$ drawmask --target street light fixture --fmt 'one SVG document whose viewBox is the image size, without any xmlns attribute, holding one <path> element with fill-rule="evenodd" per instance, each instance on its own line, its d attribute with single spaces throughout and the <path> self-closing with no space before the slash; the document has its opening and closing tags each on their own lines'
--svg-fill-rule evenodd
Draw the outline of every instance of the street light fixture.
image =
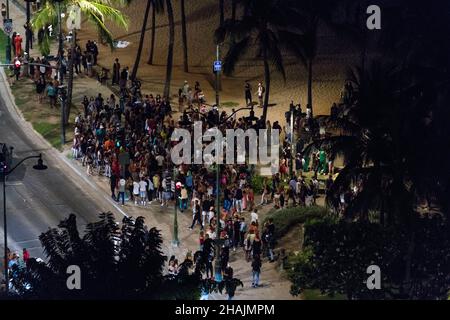
<svg viewBox="0 0 450 320">
<path fill-rule="evenodd" d="M 2 176 L 3 192 L 3 196 L 4 230 L 4 264 L 5 284 L 5 288 L 7 295 L 9 290 L 9 283 L 8 266 L 9 264 L 7 236 L 7 222 L 6 199 L 6 177 L 10 175 L 18 167 L 24 162 L 31 159 L 38 159 L 37 164 L 33 166 L 34 169 L 40 171 L 46 170 L 48 167 L 44 163 L 42 159 L 42 154 L 38 154 L 40 155 L 30 156 L 23 159 L 16 165 L 11 169 L 7 171 L 7 165 L 3 163 L 0 169 L 0 175 Z"/>
</svg>

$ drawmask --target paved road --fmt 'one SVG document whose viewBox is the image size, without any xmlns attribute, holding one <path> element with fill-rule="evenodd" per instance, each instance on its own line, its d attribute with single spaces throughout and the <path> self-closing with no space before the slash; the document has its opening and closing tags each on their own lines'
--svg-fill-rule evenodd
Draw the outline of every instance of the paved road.
<svg viewBox="0 0 450 320">
<path fill-rule="evenodd" d="M 27 156 L 42 153 L 49 170 L 43 171 L 37 171 L 32 168 L 35 163 L 34 159 L 30 160 L 17 168 L 9 178 L 6 185 L 8 221 L 8 246 L 12 249 L 21 251 L 23 247 L 28 248 L 32 256 L 39 257 L 44 257 L 38 236 L 50 227 L 54 227 L 71 213 L 75 213 L 80 227 L 83 228 L 87 223 L 92 222 L 101 211 L 113 211 L 117 217 L 121 216 L 101 192 L 96 191 L 72 171 L 55 151 L 50 148 L 45 142 L 32 131 L 31 127 L 20 118 L 12 106 L 4 78 L 0 75 L 0 141 L 14 147 L 14 163 Z M 3 249 L 3 210 L 1 214 L 0 245 Z M 3 200 L 0 192 L 1 204 L 3 206 Z"/>
</svg>

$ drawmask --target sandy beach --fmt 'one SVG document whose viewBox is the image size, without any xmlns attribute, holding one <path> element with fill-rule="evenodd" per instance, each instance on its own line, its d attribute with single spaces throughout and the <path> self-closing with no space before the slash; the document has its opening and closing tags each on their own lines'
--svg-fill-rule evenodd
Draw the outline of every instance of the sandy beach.
<svg viewBox="0 0 450 320">
<path fill-rule="evenodd" d="M 193 1 L 186 8 L 189 62 L 190 72 L 185 74 L 182 69 L 182 54 L 180 5 L 178 1 L 173 1 L 175 20 L 175 45 L 173 79 L 171 85 L 171 94 L 176 97 L 179 89 L 187 79 L 193 88 L 195 81 L 199 81 L 209 103 L 215 103 L 214 80 L 212 68 L 216 50 L 213 31 L 219 24 L 218 2 L 213 0 Z M 323 27 L 320 33 L 318 53 L 313 70 L 313 107 L 316 115 L 328 114 L 332 103 L 338 101 L 348 67 L 356 64 L 359 60 L 359 52 L 351 48 Z M 291 56 L 285 56 L 286 83 L 278 73 L 272 72 L 272 78 L 270 103 L 275 105 L 270 108 L 268 117 L 273 121 L 284 119 L 284 113 L 288 110 L 291 100 L 305 107 L 307 90 L 307 74 L 304 66 Z M 163 91 L 166 70 L 165 65 L 167 57 L 168 29 L 167 16 L 163 14 L 156 17 L 156 41 L 154 61 L 155 65 L 151 66 L 147 64 L 151 37 L 151 14 L 148 23 L 146 36 L 138 74 L 138 78 L 142 81 L 144 93 L 159 93 Z M 99 64 L 111 69 L 115 58 L 119 58 L 122 66 L 130 66 L 130 72 L 134 64 L 146 1 L 136 1 L 131 6 L 120 9 L 129 17 L 130 22 L 128 32 L 110 25 L 115 39 L 131 42 L 127 48 L 112 51 L 106 46 L 100 45 Z M 234 77 L 222 77 L 221 103 L 232 102 L 244 106 L 244 80 L 250 80 L 256 92 L 257 82 L 263 80 L 263 69 L 261 61 L 255 61 L 254 55 L 250 55 L 238 64 Z M 95 29 L 85 23 L 79 38 L 82 45 L 89 39 L 94 40 L 99 39 Z M 226 3 L 225 19 L 231 16 L 231 5 Z M 227 51 L 226 44 L 222 51 L 223 56 Z M 263 112 L 259 109 L 257 115 Z"/>
</svg>

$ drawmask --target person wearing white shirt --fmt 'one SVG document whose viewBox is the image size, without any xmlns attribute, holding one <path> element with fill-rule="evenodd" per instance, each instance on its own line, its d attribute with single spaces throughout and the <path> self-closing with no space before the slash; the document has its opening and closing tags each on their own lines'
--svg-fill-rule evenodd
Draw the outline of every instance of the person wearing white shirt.
<svg viewBox="0 0 450 320">
<path fill-rule="evenodd" d="M 260 107 L 263 107 L 263 95 L 265 91 L 265 89 L 260 81 L 258 84 L 257 94 L 258 94 L 259 103 Z"/>
<path fill-rule="evenodd" d="M 122 199 L 122 206 L 126 205 L 125 204 L 125 195 L 126 181 L 122 176 L 121 179 L 119 181 L 119 195 L 118 199 Z"/>
<path fill-rule="evenodd" d="M 251 222 L 259 223 L 258 222 L 258 218 L 257 209 L 254 209 L 251 213 Z"/>
<path fill-rule="evenodd" d="M 213 219 L 215 215 L 214 208 L 215 207 L 211 207 L 209 212 L 208 213 L 208 223 L 210 224 L 212 219 Z"/>
<path fill-rule="evenodd" d="M 147 190 L 147 182 L 143 179 L 145 178 L 141 178 L 139 184 L 140 200 L 142 205 L 145 206 L 146 206 Z"/>
<path fill-rule="evenodd" d="M 136 205 L 138 204 L 138 200 L 140 192 L 139 193 L 140 187 L 139 182 L 135 181 L 133 183 L 133 193 L 135 204 Z"/>
</svg>

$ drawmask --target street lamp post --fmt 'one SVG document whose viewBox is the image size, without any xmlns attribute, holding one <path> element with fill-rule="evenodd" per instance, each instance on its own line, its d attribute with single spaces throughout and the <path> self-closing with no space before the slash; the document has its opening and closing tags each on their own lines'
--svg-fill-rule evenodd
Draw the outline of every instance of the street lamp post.
<svg viewBox="0 0 450 320">
<path fill-rule="evenodd" d="M 58 71 L 60 84 L 62 85 L 64 81 L 63 76 L 62 70 L 63 50 L 63 45 L 62 28 L 62 24 L 61 20 L 62 16 L 61 7 L 61 2 L 64 0 L 53 0 L 54 3 L 55 1 L 58 5 L 58 39 L 59 43 L 58 50 L 58 63 L 59 67 Z"/>
<path fill-rule="evenodd" d="M 174 166 L 173 171 L 173 183 L 175 184 L 174 197 L 175 202 L 174 209 L 174 219 L 173 236 L 172 245 L 175 247 L 179 247 L 180 241 L 179 242 L 178 231 L 178 223 L 177 210 L 177 206 L 178 202 L 176 181 L 177 175 L 177 170 L 176 166 Z"/>
<path fill-rule="evenodd" d="M 59 98 L 61 105 L 61 147 L 63 148 L 65 144 L 66 140 L 65 125 L 65 107 L 67 99 L 66 87 L 62 85 L 58 87 L 60 93 Z"/>
<path fill-rule="evenodd" d="M 6 62 L 9 63 L 11 62 L 11 37 L 9 32 L 8 31 L 8 35 L 6 47 L 6 54 L 5 59 L 6 57 Z M 10 18 L 9 1 L 10 0 L 7 0 L 6 3 L 6 19 L 9 20 Z"/>
<path fill-rule="evenodd" d="M 15 166 L 12 169 L 8 170 L 6 164 L 2 165 L 1 172 L 3 188 L 3 210 L 4 216 L 3 214 L 4 240 L 4 262 L 5 284 L 5 288 L 7 295 L 9 290 L 9 276 L 8 274 L 9 270 L 8 266 L 9 262 L 8 251 L 7 226 L 7 221 L 6 198 L 6 177 L 10 175 L 20 165 L 27 160 L 32 159 L 38 159 L 37 164 L 32 167 L 36 170 L 45 170 L 48 168 L 43 164 L 42 155 L 42 154 L 36 156 L 30 156 L 23 159 Z"/>
<path fill-rule="evenodd" d="M 36 3 L 36 0 L 24 0 L 26 3 L 26 47 L 25 51 L 29 54 L 30 46 L 31 48 L 32 38 L 32 30 L 30 25 L 31 15 L 31 3 Z"/>
<path fill-rule="evenodd" d="M 220 228 L 220 189 L 219 185 L 220 167 L 219 160 L 217 154 L 216 165 L 216 220 L 216 247 L 215 272 L 215 279 L 217 283 L 222 281 L 221 258 L 220 251 L 221 247 Z"/>
<path fill-rule="evenodd" d="M 215 70 L 215 82 L 216 100 L 216 104 L 217 108 L 219 108 L 220 102 L 220 98 L 219 93 L 221 84 L 220 81 L 220 75 L 221 71 L 219 70 Z M 220 44 L 217 44 L 216 49 L 216 61 L 220 61 Z"/>
<path fill-rule="evenodd" d="M 292 104 L 291 103 L 290 110 L 290 134 L 291 150 L 290 169 L 290 174 L 292 179 L 293 173 L 293 167 L 294 163 L 293 163 L 295 158 L 294 151 L 294 120 L 295 106 Z"/>
</svg>

